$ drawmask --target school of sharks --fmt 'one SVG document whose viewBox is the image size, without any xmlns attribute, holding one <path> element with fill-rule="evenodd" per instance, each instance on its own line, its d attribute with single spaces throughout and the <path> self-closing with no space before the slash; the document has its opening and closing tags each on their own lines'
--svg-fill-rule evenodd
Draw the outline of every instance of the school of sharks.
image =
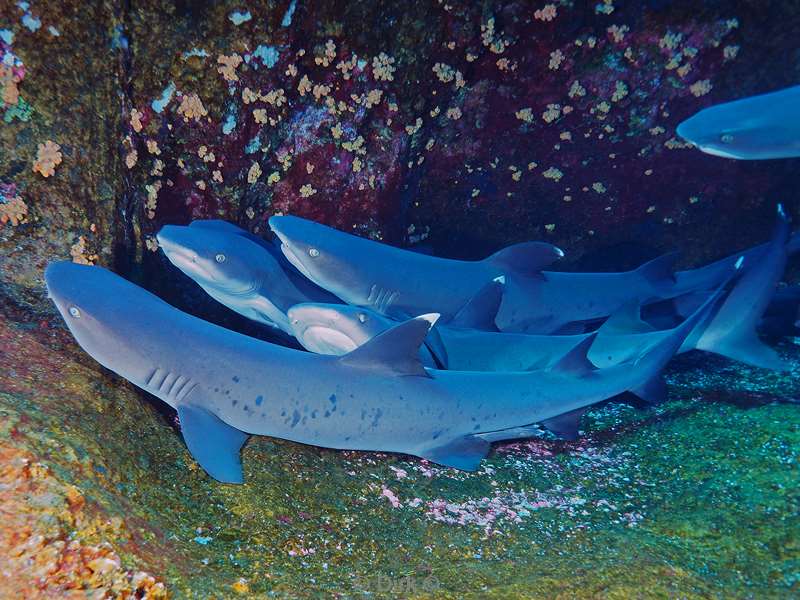
<svg viewBox="0 0 800 600">
<path fill-rule="evenodd" d="M 452 260 L 392 247 L 290 215 L 270 217 L 271 239 L 262 239 L 229 222 L 208 220 L 163 227 L 156 238 L 168 260 L 218 302 L 300 344 L 306 351 L 249 337 L 186 314 L 107 269 L 68 262 L 52 262 L 44 272 L 48 292 L 79 345 L 99 363 L 176 409 L 187 449 L 210 476 L 224 483 L 243 483 L 240 450 L 250 435 L 266 435 L 329 448 L 406 453 L 461 470 L 476 470 L 494 442 L 529 437 L 542 428 L 574 440 L 583 412 L 628 391 L 647 403 L 662 402 L 667 392 L 660 373 L 675 354 L 697 349 L 766 369 L 787 370 L 788 366 L 758 335 L 796 335 L 800 287 L 779 286 L 788 257 L 800 249 L 800 233 L 793 234 L 784 206 L 777 203 L 774 230 L 764 243 L 694 270 L 675 271 L 676 254 L 667 254 L 626 273 L 581 273 L 557 270 L 564 251 L 543 241 L 515 244 L 479 261 Z M 678 134 L 704 152 L 729 159 L 752 160 L 800 157 L 799 86 L 707 108 L 679 125 Z"/>
</svg>

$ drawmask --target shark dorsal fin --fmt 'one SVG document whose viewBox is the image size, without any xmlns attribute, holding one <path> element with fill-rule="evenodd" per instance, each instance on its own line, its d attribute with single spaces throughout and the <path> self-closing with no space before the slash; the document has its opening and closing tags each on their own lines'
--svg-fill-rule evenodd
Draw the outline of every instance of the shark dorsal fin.
<svg viewBox="0 0 800 600">
<path fill-rule="evenodd" d="M 495 319 L 502 300 L 505 277 L 500 276 L 481 288 L 458 312 L 447 325 L 459 328 L 496 331 Z"/>
<path fill-rule="evenodd" d="M 554 364 L 550 367 L 550 371 L 579 376 L 598 369 L 589 359 L 587 354 L 598 333 L 594 332 L 588 335 L 565 354 Z"/>
<path fill-rule="evenodd" d="M 354 350 L 342 356 L 338 360 L 344 365 L 368 369 L 401 376 L 414 376 L 431 377 L 421 363 L 419 350 L 429 331 L 439 317 L 439 314 L 431 313 L 414 318 L 399 324 L 381 333 Z"/>
<path fill-rule="evenodd" d="M 543 242 L 524 242 L 502 249 L 483 260 L 494 266 L 502 272 L 516 273 L 531 276 L 542 277 L 541 271 L 564 256 L 564 252 L 554 245 Z"/>
<path fill-rule="evenodd" d="M 641 319 L 641 307 L 638 301 L 632 301 L 625 304 L 608 318 L 599 329 L 600 333 L 617 335 L 621 334 L 644 333 L 653 332 L 655 328 Z"/>
<path fill-rule="evenodd" d="M 675 273 L 674 268 L 676 263 L 680 256 L 680 252 L 674 251 L 653 259 L 637 268 L 635 272 L 651 284 L 657 287 L 667 284 L 671 284 L 675 282 Z"/>
</svg>

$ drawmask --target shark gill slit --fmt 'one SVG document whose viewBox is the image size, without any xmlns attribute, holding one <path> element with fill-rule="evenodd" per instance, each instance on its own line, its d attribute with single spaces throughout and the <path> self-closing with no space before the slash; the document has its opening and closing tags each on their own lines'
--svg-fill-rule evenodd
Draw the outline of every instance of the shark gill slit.
<svg viewBox="0 0 800 600">
<path fill-rule="evenodd" d="M 180 389 L 185 383 L 188 379 L 181 375 L 174 379 L 172 383 L 166 393 L 168 397 L 174 397 L 172 393 L 180 390 Z"/>
<path fill-rule="evenodd" d="M 373 306 L 378 312 L 385 312 L 388 307 L 396 298 L 398 294 L 396 291 L 390 291 L 375 284 L 373 284 L 370 289 L 370 293 L 367 300 L 369 304 Z"/>
</svg>

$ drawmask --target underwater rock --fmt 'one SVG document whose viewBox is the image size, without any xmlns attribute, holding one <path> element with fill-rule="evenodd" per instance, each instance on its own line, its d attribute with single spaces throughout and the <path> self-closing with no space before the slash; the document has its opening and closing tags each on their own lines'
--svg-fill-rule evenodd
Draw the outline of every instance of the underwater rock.
<svg viewBox="0 0 800 600">
<path fill-rule="evenodd" d="M 198 316 L 262 336 L 238 316 L 225 312 L 156 254 L 155 233 L 165 224 L 224 217 L 260 235 L 273 212 L 291 212 L 377 239 L 431 248 L 440 255 L 477 259 L 514 242 L 539 238 L 567 249 L 569 260 L 629 268 L 677 246 L 688 266 L 763 241 L 781 197 L 796 218 L 796 160 L 740 163 L 701 154 L 676 139 L 675 125 L 706 106 L 797 84 L 800 62 L 771 63 L 795 47 L 800 16 L 794 3 L 775 0 L 621 3 L 433 2 L 189 2 L 103 3 L 41 1 L 0 5 L 0 217 L 0 274 L 0 596 L 37 598 L 95 591 L 97 596 L 171 597 L 274 595 L 473 597 L 636 595 L 787 597 L 800 594 L 797 500 L 797 406 L 777 402 L 799 397 L 795 375 L 770 374 L 710 357 L 684 356 L 670 372 L 671 403 L 646 413 L 617 405 L 591 411 L 582 421 L 583 437 L 577 443 L 538 439 L 496 448 L 480 472 L 466 475 L 403 456 L 330 451 L 257 437 L 242 452 L 247 485 L 234 488 L 212 482 L 187 455 L 174 418 L 77 350 L 43 292 L 44 264 L 59 257 L 109 266 Z M 800 353 L 789 341 L 778 348 L 797 372 Z M 48 161 L 35 171 L 41 143 Z"/>
</svg>

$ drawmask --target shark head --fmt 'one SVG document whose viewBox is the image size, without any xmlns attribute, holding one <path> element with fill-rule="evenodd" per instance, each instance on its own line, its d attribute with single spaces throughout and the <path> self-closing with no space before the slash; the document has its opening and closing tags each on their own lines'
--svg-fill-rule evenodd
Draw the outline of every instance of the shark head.
<svg viewBox="0 0 800 600">
<path fill-rule="evenodd" d="M 99 363 L 139 385 L 153 369 L 153 358 L 148 355 L 146 342 L 142 339 L 140 326 L 145 327 L 155 320 L 151 310 L 155 302 L 164 303 L 152 294 L 103 268 L 64 261 L 48 264 L 45 273 L 45 281 L 49 295 L 79 345 Z"/>
<path fill-rule="evenodd" d="M 369 295 L 369 285 L 365 284 L 363 273 L 353 266 L 358 266 L 358 257 L 353 256 L 354 246 L 361 239 L 318 223 L 292 216 L 272 216 L 269 220 L 269 226 L 281 242 L 281 250 L 289 262 L 311 281 L 346 301 L 355 304 L 366 303 Z"/>
<path fill-rule="evenodd" d="M 786 102 L 792 100 L 782 92 L 776 92 L 712 106 L 700 111 L 678 125 L 677 134 L 705 153 L 725 158 L 753 160 L 775 158 L 800 153 L 797 129 L 786 116 Z M 800 101 L 795 93 L 794 103 Z"/>
<path fill-rule="evenodd" d="M 165 225 L 157 235 L 158 243 L 170 262 L 203 287 L 213 289 L 219 293 L 231 296 L 243 296 L 257 292 L 267 281 L 272 270 L 276 273 L 280 271 L 280 266 L 270 254 L 254 242 L 234 232 L 216 228 Z"/>
<path fill-rule="evenodd" d="M 307 350 L 320 354 L 341 355 L 353 350 L 392 326 L 392 321 L 372 311 L 350 305 L 335 305 L 319 303 L 301 303 L 290 308 L 287 313 L 295 337 Z"/>
</svg>

